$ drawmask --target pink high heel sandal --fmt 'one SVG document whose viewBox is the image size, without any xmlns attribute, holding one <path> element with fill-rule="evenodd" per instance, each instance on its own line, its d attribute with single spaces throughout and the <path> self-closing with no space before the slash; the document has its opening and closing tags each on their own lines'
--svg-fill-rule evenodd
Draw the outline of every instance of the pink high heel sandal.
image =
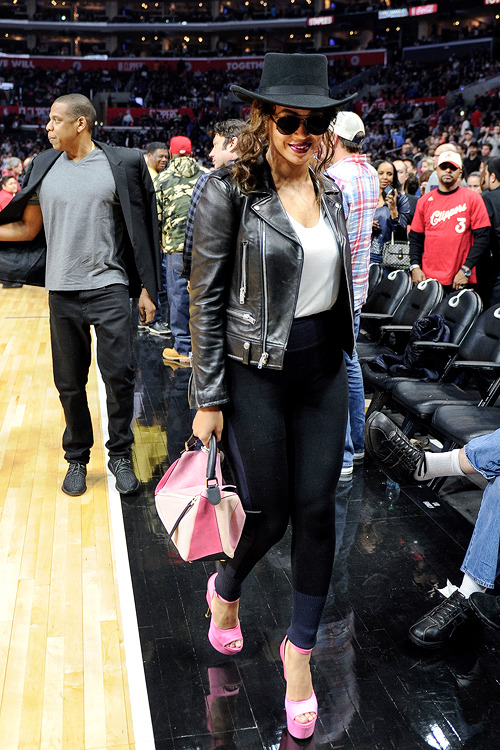
<svg viewBox="0 0 500 750">
<path fill-rule="evenodd" d="M 219 652 L 226 655 L 230 655 L 238 653 L 243 649 L 243 638 L 239 619 L 238 624 L 235 628 L 227 629 L 219 629 L 214 623 L 212 618 L 210 624 L 208 634 L 208 638 L 212 646 Z M 223 599 L 217 593 L 215 589 L 215 578 L 219 574 L 215 573 L 208 579 L 206 597 L 208 606 L 207 617 L 211 617 L 211 605 L 215 595 L 222 601 L 226 603 L 233 603 Z M 237 647 L 231 647 L 227 645 L 237 640 L 241 640 L 241 646 Z"/>
<path fill-rule="evenodd" d="M 310 737 L 314 731 L 317 718 L 318 708 L 318 704 L 314 689 L 309 699 L 298 701 L 292 701 L 285 697 L 285 708 L 287 719 L 287 727 L 289 734 L 296 739 L 305 739 Z M 280 655 L 283 666 L 285 680 L 286 680 L 285 659 L 285 650 L 287 642 L 293 649 L 302 654 L 306 655 L 311 653 L 312 649 L 302 649 L 296 646 L 285 636 L 280 648 Z M 296 717 L 309 713 L 315 713 L 315 718 L 307 722 L 300 722 L 296 721 Z"/>
</svg>

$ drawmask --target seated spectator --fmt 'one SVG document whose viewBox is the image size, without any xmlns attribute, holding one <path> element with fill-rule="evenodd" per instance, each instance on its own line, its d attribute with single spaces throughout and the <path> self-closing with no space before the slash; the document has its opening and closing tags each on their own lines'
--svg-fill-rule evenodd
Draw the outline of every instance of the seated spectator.
<svg viewBox="0 0 500 750">
<path fill-rule="evenodd" d="M 468 188 L 474 190 L 479 193 L 482 193 L 481 178 L 481 173 L 478 171 L 474 171 L 469 174 L 466 181 Z"/>
<path fill-rule="evenodd" d="M 449 583 L 440 592 L 446 598 L 409 628 L 409 637 L 412 642 L 424 648 L 433 649 L 443 646 L 453 634 L 463 623 L 477 615 L 487 624 L 500 630 L 500 597 L 485 597 L 484 592 L 488 589 L 493 589 L 500 570 L 499 544 L 500 538 L 500 430 L 474 439 L 460 449 L 435 453 L 418 449 L 384 413 L 376 412 L 368 418 L 365 431 L 365 444 L 368 452 L 392 480 L 400 483 L 427 482 L 436 477 L 480 474 L 488 480 L 470 542 L 461 567 L 463 577 L 459 588 Z"/>
<path fill-rule="evenodd" d="M 491 148 L 490 156 L 500 156 L 500 125 L 494 125 L 492 132 L 489 132 L 483 140 L 483 144 L 489 144 Z"/>
<path fill-rule="evenodd" d="M 23 172 L 23 165 L 21 161 L 18 157 L 9 157 L 5 162 L 5 166 L 2 172 L 2 176 L 13 176 L 16 180 L 17 186 L 20 191 L 21 187 L 20 179 Z"/>
<path fill-rule="evenodd" d="M 408 225 L 407 229 L 410 230 L 410 226 L 414 215 L 417 202 L 421 194 L 420 191 L 420 184 L 418 179 L 415 174 L 409 174 L 406 184 L 407 191 L 406 194 L 410 207 L 410 212 L 408 221 Z"/>
<path fill-rule="evenodd" d="M 422 196 L 426 191 L 429 177 L 431 173 L 427 172 L 425 172 L 420 174 L 418 178 L 420 187 L 420 192 Z"/>
<path fill-rule="evenodd" d="M 393 163 L 395 168 L 397 172 L 398 179 L 400 184 L 400 193 L 407 193 L 406 185 L 408 177 L 408 170 L 407 166 L 403 160 L 399 159 L 395 159 Z"/>
<path fill-rule="evenodd" d="M 483 142 L 480 150 L 481 158 L 483 161 L 489 159 L 492 153 L 492 146 L 490 142 Z"/>
<path fill-rule="evenodd" d="M 478 152 L 479 148 L 477 141 L 471 141 L 469 144 L 467 155 L 463 161 L 463 168 L 464 178 L 467 179 L 468 175 L 472 172 L 479 171 L 481 162 L 481 158 Z"/>
<path fill-rule="evenodd" d="M 412 174 L 417 175 L 417 170 L 415 160 L 410 156 L 406 156 L 402 159 L 407 168 L 408 174 Z"/>
<path fill-rule="evenodd" d="M 15 177 L 10 175 L 4 175 L 1 180 L 0 201 L 0 211 L 8 205 L 18 191 L 18 185 L 17 181 Z"/>
<path fill-rule="evenodd" d="M 427 179 L 434 169 L 434 165 L 433 158 L 429 156 L 422 158 L 418 172 L 418 176 L 427 175 Z"/>
</svg>

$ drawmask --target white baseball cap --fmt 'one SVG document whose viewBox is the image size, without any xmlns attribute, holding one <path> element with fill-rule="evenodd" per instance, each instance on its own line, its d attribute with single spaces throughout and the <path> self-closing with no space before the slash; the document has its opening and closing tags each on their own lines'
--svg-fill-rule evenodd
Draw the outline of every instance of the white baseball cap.
<svg viewBox="0 0 500 750">
<path fill-rule="evenodd" d="M 462 160 L 460 154 L 452 151 L 446 151 L 439 155 L 437 166 L 441 166 L 446 163 L 450 163 L 458 169 L 462 169 L 463 165 Z"/>
<path fill-rule="evenodd" d="M 359 143 L 362 141 L 365 135 L 365 129 L 363 121 L 356 113 L 349 111 L 339 111 L 334 121 L 332 129 L 334 133 L 347 140 Z"/>
</svg>

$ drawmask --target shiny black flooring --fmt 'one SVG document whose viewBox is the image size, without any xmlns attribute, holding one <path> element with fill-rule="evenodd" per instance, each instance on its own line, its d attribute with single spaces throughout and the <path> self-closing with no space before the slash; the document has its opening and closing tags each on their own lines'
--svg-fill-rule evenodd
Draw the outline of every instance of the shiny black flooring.
<svg viewBox="0 0 500 750">
<path fill-rule="evenodd" d="M 157 750 L 309 748 L 345 750 L 500 749 L 500 634 L 473 624 L 465 626 L 443 650 L 431 652 L 414 647 L 407 639 L 408 627 L 438 600 L 437 586 L 461 581 L 460 565 L 472 527 L 464 517 L 431 495 L 413 493 L 413 499 L 386 486 L 385 477 L 368 461 L 355 471 L 353 481 L 339 485 L 337 500 L 337 559 L 329 598 L 312 663 L 314 683 L 319 702 L 319 718 L 313 740 L 299 743 L 287 736 L 283 704 L 284 683 L 278 652 L 290 615 L 289 535 L 260 563 L 249 578 L 240 611 L 246 647 L 234 660 L 216 653 L 207 642 L 205 585 L 215 563 L 182 563 L 169 543 L 154 509 L 154 487 L 171 460 L 177 457 L 191 431 L 186 393 L 190 370 L 163 365 L 160 351 L 169 342 L 144 333 L 137 337 L 136 463 L 144 487 L 139 495 L 122 502 L 150 703 Z M 476 499 L 481 492 L 467 483 L 458 489 Z M 457 484 L 449 481 L 440 494 L 444 499 L 449 485 L 456 494 Z"/>
</svg>

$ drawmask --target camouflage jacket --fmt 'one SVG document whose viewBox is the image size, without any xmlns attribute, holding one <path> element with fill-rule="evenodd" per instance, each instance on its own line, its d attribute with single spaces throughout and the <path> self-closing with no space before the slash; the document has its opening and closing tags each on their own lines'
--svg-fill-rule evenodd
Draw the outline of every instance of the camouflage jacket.
<svg viewBox="0 0 500 750">
<path fill-rule="evenodd" d="M 192 192 L 200 175 L 208 171 L 193 158 L 189 156 L 181 156 L 171 160 L 167 168 L 158 174 L 154 181 L 157 201 L 161 246 L 165 253 L 182 253 L 183 249 L 187 216 Z"/>
</svg>

